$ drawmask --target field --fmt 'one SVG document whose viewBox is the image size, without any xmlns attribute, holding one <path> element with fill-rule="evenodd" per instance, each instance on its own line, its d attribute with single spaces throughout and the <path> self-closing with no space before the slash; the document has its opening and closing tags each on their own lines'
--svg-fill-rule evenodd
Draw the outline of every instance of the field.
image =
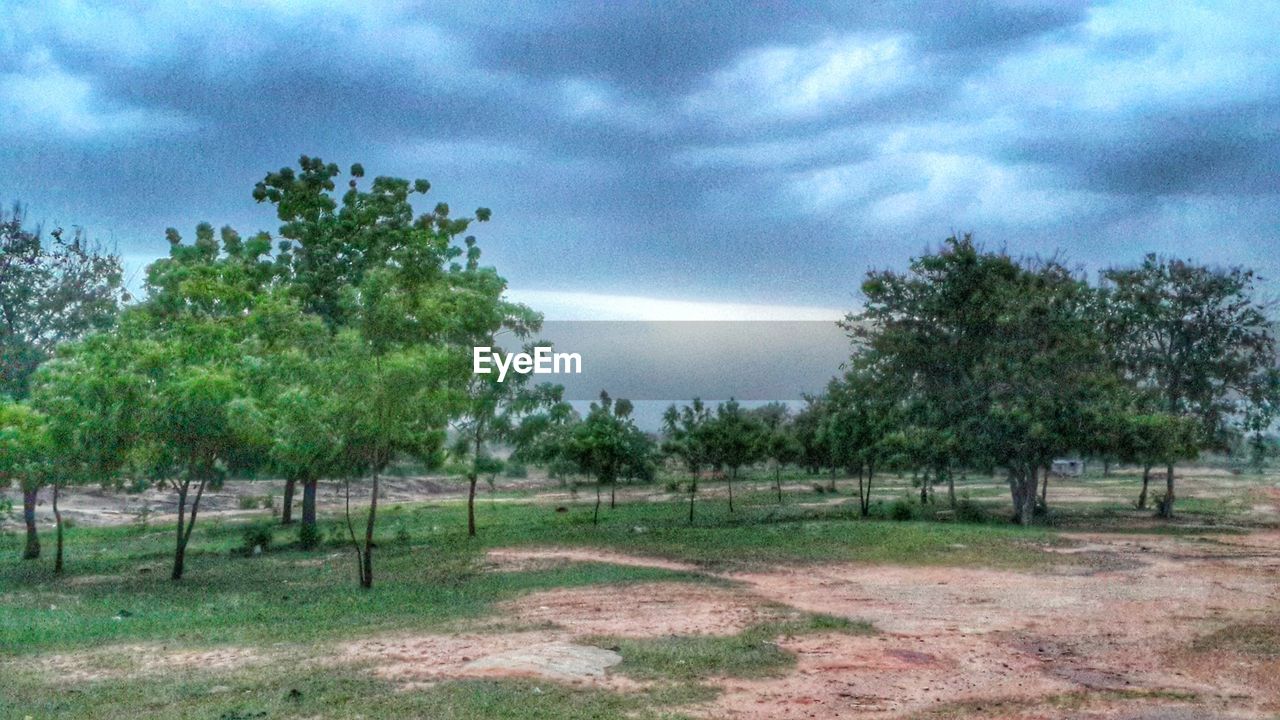
<svg viewBox="0 0 1280 720">
<path fill-rule="evenodd" d="M 62 503 L 69 519 L 66 574 L 52 574 L 52 533 L 44 533 L 45 558 L 21 561 L 21 526 L 10 516 L 0 540 L 0 718 L 706 718 L 1271 718 L 1280 713 L 1280 485 L 1276 477 L 1204 467 L 1181 471 L 1180 515 L 1169 523 L 1132 508 L 1138 482 L 1132 469 L 1051 482 L 1050 514 L 1038 528 L 1009 526 L 1007 489 L 989 477 L 961 482 L 962 512 L 949 511 L 944 488 L 923 510 L 909 478 L 884 478 L 872 519 L 859 519 L 850 478 L 829 493 L 824 478 L 788 474 L 781 505 L 763 473 L 739 483 L 731 515 L 722 482 L 705 484 L 689 526 L 686 496 L 664 484 L 619 487 L 615 509 L 606 494 L 599 525 L 592 525 L 593 487 L 573 491 L 543 478 L 498 481 L 478 501 L 479 537 L 468 540 L 461 482 L 445 477 L 391 479 L 382 501 L 373 590 L 360 590 L 335 485 L 323 489 L 324 546 L 311 552 L 297 548 L 293 529 L 275 527 L 268 542 L 245 531 L 274 527 L 282 488 L 271 482 L 230 482 L 208 499 L 192 539 L 185 580 L 167 580 L 174 533 L 162 493 L 70 492 Z"/>
</svg>

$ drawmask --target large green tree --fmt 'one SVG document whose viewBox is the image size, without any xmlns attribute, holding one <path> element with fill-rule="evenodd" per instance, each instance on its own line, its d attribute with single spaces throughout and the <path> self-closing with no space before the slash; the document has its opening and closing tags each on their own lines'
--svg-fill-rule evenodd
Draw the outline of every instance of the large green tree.
<svg viewBox="0 0 1280 720">
<path fill-rule="evenodd" d="M 950 473 L 955 466 L 1001 466 L 1007 471 L 1016 522 L 1031 523 L 1041 474 L 1060 453 L 1091 450 L 1092 435 L 1083 431 L 1097 404 L 1109 402 L 1115 376 L 1103 350 L 1097 293 L 1076 273 L 1055 261 L 1020 261 L 1003 253 L 984 251 L 968 237 L 950 238 L 940 250 L 915 258 L 907 272 L 872 272 L 862 287 L 866 300 L 862 312 L 850 315 L 845 322 L 863 362 L 873 363 L 888 386 L 901 394 L 913 425 L 930 437 L 927 447 L 946 451 L 930 460 L 936 472 Z"/>
<path fill-rule="evenodd" d="M 1240 267 L 1215 268 L 1177 259 L 1149 255 L 1137 266 L 1110 269 L 1104 273 L 1107 289 L 1107 334 L 1114 357 L 1133 382 L 1157 394 L 1164 414 L 1193 418 L 1201 428 L 1200 447 L 1226 447 L 1230 432 L 1243 422 L 1251 404 L 1272 386 L 1276 361 L 1276 343 L 1273 323 L 1264 305 L 1258 300 L 1254 272 Z M 1166 489 L 1158 510 L 1162 517 L 1172 517 L 1175 499 L 1175 462 L 1165 463 Z"/>
</svg>

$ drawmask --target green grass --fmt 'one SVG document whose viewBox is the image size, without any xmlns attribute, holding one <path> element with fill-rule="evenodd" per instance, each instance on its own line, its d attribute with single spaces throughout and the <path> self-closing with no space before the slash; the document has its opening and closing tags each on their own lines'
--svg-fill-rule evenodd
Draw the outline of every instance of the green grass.
<svg viewBox="0 0 1280 720">
<path fill-rule="evenodd" d="M 624 660 L 615 670 L 638 680 L 670 680 L 693 682 L 714 677 L 745 678 L 775 676 L 795 665 L 795 657 L 775 644 L 778 638 L 825 632 L 836 632 L 854 634 L 869 634 L 874 631 L 870 624 L 822 614 L 806 614 L 799 616 L 758 623 L 733 636 L 698 635 L 651 638 L 600 637 L 591 639 L 591 643 L 604 647 L 617 647 Z"/>
<path fill-rule="evenodd" d="M 1193 650 L 1202 652 L 1213 651 L 1227 651 L 1269 660 L 1280 659 L 1280 618 L 1273 618 L 1267 622 L 1246 623 L 1230 625 L 1196 640 L 1192 646 Z"/>
<path fill-rule="evenodd" d="M 654 708 L 676 706 L 708 698 L 708 690 L 694 686 L 668 686 L 644 692 L 622 694 L 593 689 L 579 689 L 548 682 L 472 680 L 447 682 L 408 692 L 369 676 L 367 671 L 309 670 L 285 667 L 211 678 L 198 672 L 165 680 L 79 682 L 69 690 L 52 691 L 48 685 L 32 682 L 10 683 L 0 700 L 0 720 L 35 718 L 113 719 L 123 717 L 216 720 L 266 720 L 270 718 L 431 718 L 435 720 L 470 720 L 476 718 L 523 720 L 634 718 L 638 720 L 674 719 L 686 716 L 658 711 Z"/>
<path fill-rule="evenodd" d="M 608 639 L 624 651 L 623 674 L 656 681 L 655 689 L 637 694 L 566 689 L 553 683 L 448 682 L 423 690 L 395 691 L 359 668 L 346 672 L 306 664 L 344 639 L 409 632 L 455 632 L 492 626 L 497 604 L 541 589 L 661 581 L 726 583 L 708 574 L 594 563 L 571 563 L 502 573 L 485 565 L 485 550 L 496 547 L 594 547 L 684 561 L 706 571 L 745 569 L 772 563 L 858 562 L 1030 567 L 1056 561 L 1040 550 L 1055 537 L 1047 530 L 953 523 L 855 520 L 846 506 L 777 506 L 768 493 L 746 493 L 732 515 L 721 497 L 699 499 L 696 524 L 689 526 L 683 497 L 669 502 L 632 501 L 601 512 L 601 523 L 593 526 L 588 493 L 562 513 L 553 505 L 519 502 L 479 503 L 480 538 L 465 535 L 465 506 L 453 501 L 392 506 L 380 515 L 373 590 L 360 590 L 350 547 L 333 541 L 340 526 L 334 517 L 323 521 L 324 546 L 308 552 L 297 548 L 295 530 L 275 528 L 268 552 L 256 557 L 243 552 L 245 527 L 263 523 L 201 518 L 191 542 L 184 581 L 168 580 L 174 532 L 162 524 L 68 529 L 66 574 L 51 574 L 52 538 L 46 533 L 44 559 L 21 561 L 19 534 L 0 535 L 0 717 L 116 717 L 132 715 L 169 718 L 346 717 L 665 717 L 647 709 L 706 699 L 710 691 L 697 681 L 714 674 L 746 677 L 782 672 L 795 661 L 771 642 L 783 634 L 823 631 L 866 632 L 864 624 L 823 616 L 783 617 L 727 638 Z M 73 683 L 70 692 L 41 658 L 50 653 L 102 652 L 110 664 L 118 648 L 150 643 L 185 649 L 251 646 L 305 662 L 216 671 L 186 670 L 164 678 L 129 673 L 130 659 L 119 657 L 124 674 L 110 680 Z"/>
<path fill-rule="evenodd" d="M 686 561 L 714 570 L 772 563 L 849 561 L 860 562 L 1031 567 L 1052 561 L 1038 547 L 1054 539 L 1047 531 L 999 526 L 850 520 L 842 510 L 746 505 L 731 516 L 722 501 L 707 501 L 700 505 L 697 524 L 689 528 L 682 503 L 635 502 L 603 511 L 600 525 L 592 526 L 588 506 L 559 514 L 552 506 L 505 503 L 479 506 L 481 537 L 465 537 L 465 509 L 453 503 L 400 507 L 381 515 L 373 591 L 356 587 L 354 558 L 348 546 L 331 545 L 309 552 L 297 549 L 292 530 L 276 530 L 271 551 L 259 557 L 242 556 L 244 523 L 202 521 L 193 536 L 184 581 L 168 581 L 173 539 L 168 528 L 131 526 L 69 529 L 66 575 L 53 576 L 49 560 L 21 561 L 19 535 L 0 539 L 0 656 L 113 642 L 169 639 L 194 644 L 293 642 L 406 628 L 437 629 L 488 613 L 495 603 L 535 590 L 557 587 L 664 580 L 705 581 L 701 575 L 603 564 L 573 564 L 529 572 L 484 572 L 484 550 L 499 546 L 591 546 Z"/>
</svg>

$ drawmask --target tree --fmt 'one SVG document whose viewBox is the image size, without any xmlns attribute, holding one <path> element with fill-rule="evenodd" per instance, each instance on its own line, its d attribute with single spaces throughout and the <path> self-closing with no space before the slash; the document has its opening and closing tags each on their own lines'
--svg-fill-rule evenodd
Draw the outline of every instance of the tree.
<svg viewBox="0 0 1280 720">
<path fill-rule="evenodd" d="M 767 429 L 762 421 L 744 411 L 736 400 L 731 399 L 717 407 L 715 415 L 708 424 L 706 432 L 707 459 L 713 466 L 727 468 L 729 512 L 734 513 L 733 484 L 741 467 L 753 464 L 763 457 Z"/>
<path fill-rule="evenodd" d="M 833 459 L 858 476 L 859 511 L 862 517 L 869 516 L 871 495 L 876 470 L 883 465 L 891 449 L 886 443 L 888 436 L 899 427 L 902 418 L 898 412 L 896 397 L 886 391 L 886 386 L 863 356 L 858 364 L 850 368 L 843 377 L 830 383 L 827 392 L 826 435 Z M 934 444 L 935 448 L 945 452 L 946 445 Z"/>
<path fill-rule="evenodd" d="M 664 441 L 662 447 L 664 452 L 680 461 L 691 476 L 688 485 L 689 501 L 689 523 L 694 521 L 694 505 L 702 469 L 709 464 L 708 431 L 712 418 L 710 409 L 697 397 L 689 405 L 678 408 L 674 404 L 668 407 L 663 416 Z"/>
<path fill-rule="evenodd" d="M 27 394 L 31 375 L 40 363 L 50 358 L 59 344 L 111 326 L 121 302 L 128 299 L 123 289 L 120 259 L 86 240 L 78 227 L 67 240 L 61 228 L 53 230 L 49 243 L 43 242 L 39 229 L 26 230 L 23 208 L 16 203 L 9 214 L 0 211 L 0 394 L 21 398 Z"/>
<path fill-rule="evenodd" d="M 474 537 L 476 533 L 475 500 L 478 477 L 486 468 L 499 469 L 489 454 L 489 444 L 519 437 L 523 443 L 536 442 L 533 434 L 543 419 L 540 410 L 559 402 L 560 390 L 552 386 L 544 385 L 529 387 L 530 374 L 513 372 L 500 382 L 495 374 L 471 374 L 468 378 L 454 426 L 458 433 L 452 454 L 469 460 L 467 475 L 468 483 L 468 535 Z M 522 429 L 524 422 L 534 423 Z M 529 346 L 524 349 L 531 352 L 533 347 Z"/>
<path fill-rule="evenodd" d="M 475 503 L 477 480 L 483 466 L 492 462 L 487 453 L 487 444 L 510 437 L 519 421 L 519 415 L 535 412 L 539 402 L 549 399 L 545 392 L 528 392 L 530 373 L 512 372 L 502 379 L 495 373 L 469 375 L 460 400 L 461 407 L 454 424 L 459 433 L 459 442 L 455 444 L 455 455 L 470 458 L 468 473 L 468 535 L 476 536 Z M 461 311 L 473 314 L 464 324 L 478 332 L 465 343 L 471 347 L 494 347 L 496 334 L 505 330 L 522 339 L 541 328 L 542 316 L 526 306 L 505 300 L 506 281 L 490 269 L 479 267 L 480 252 L 473 238 L 466 238 L 466 268 L 453 277 L 456 292 L 467 297 L 467 301 L 456 305 Z M 528 344 L 523 351 L 532 353 L 536 347 Z M 495 347 L 495 355 L 502 352 Z"/>
<path fill-rule="evenodd" d="M 1239 267 L 1216 269 L 1186 261 L 1149 255 L 1136 267 L 1110 269 L 1103 274 L 1107 285 L 1107 335 L 1115 340 L 1112 347 L 1114 358 L 1133 382 L 1158 394 L 1164 413 L 1196 419 L 1201 428 L 1201 446 L 1225 447 L 1231 427 L 1243 418 L 1251 402 L 1269 382 L 1277 361 L 1273 325 L 1263 305 L 1255 299 L 1255 273 Z M 1166 490 L 1157 514 L 1172 518 L 1175 499 L 1175 462 L 1166 462 Z"/>
<path fill-rule="evenodd" d="M 38 489 L 49 481 L 52 475 L 52 443 L 45 417 L 25 403 L 16 402 L 0 397 L 0 479 L 7 483 L 16 483 L 24 493 L 24 513 L 27 529 L 26 545 L 23 557 L 28 560 L 38 558 L 40 551 L 38 532 L 34 519 L 35 507 L 34 497 Z"/>
<path fill-rule="evenodd" d="M 984 252 L 969 237 L 948 239 L 941 250 L 913 260 L 907 273 L 873 272 L 862 286 L 866 300 L 862 312 L 849 315 L 845 322 L 860 355 L 874 362 L 886 385 L 902 397 L 911 425 L 927 435 L 934 478 L 955 466 L 996 465 L 1006 468 L 1017 522 L 1027 524 L 1033 519 L 1040 474 L 1058 454 L 1086 447 L 1091 439 L 1080 429 L 1093 404 L 1105 400 L 1115 374 L 1102 351 L 1097 295 L 1083 279 L 1056 261 L 1022 262 L 1001 253 Z M 921 497 L 927 497 L 927 476 Z"/>
<path fill-rule="evenodd" d="M 648 461 L 651 445 L 647 438 L 635 425 L 631 416 L 632 404 L 626 399 L 614 400 L 603 390 L 598 402 L 593 402 L 583 421 L 575 426 L 567 442 L 566 454 L 575 464 L 580 472 L 596 479 L 596 499 L 592 524 L 598 524 L 602 486 L 612 486 L 628 469 L 642 466 Z"/>
<path fill-rule="evenodd" d="M 140 380 L 128 370 L 128 343 L 109 333 L 98 333 L 72 345 L 61 346 L 57 357 L 41 366 L 34 377 L 31 404 L 43 411 L 49 436 L 57 439 L 48 446 L 48 462 L 58 472 L 50 473 L 57 538 L 54 572 L 61 572 L 63 567 L 63 522 L 57 505 L 60 489 L 69 485 L 107 484 L 118 477 L 124 467 L 138 431 L 138 409 L 143 390 Z"/>
<path fill-rule="evenodd" d="M 177 497 L 177 532 L 172 578 L 180 581 L 185 569 L 185 557 L 205 488 L 229 474 L 253 468 L 267 461 L 268 420 L 245 380 L 258 359 L 247 353 L 258 346 L 250 341 L 257 324 L 255 312 L 268 296 L 266 291 L 278 271 L 268 255 L 271 240 L 262 234 L 245 243 L 231 228 L 223 228 L 218 239 L 209 223 L 198 225 L 194 243 L 186 244 L 176 230 L 167 230 L 171 256 L 155 261 L 147 270 L 148 300 L 123 315 L 119 334 L 134 344 L 128 351 L 144 391 L 141 400 L 140 456 L 152 477 L 170 487 Z"/>
<path fill-rule="evenodd" d="M 1118 455 L 1122 461 L 1136 464 L 1142 467 L 1142 486 L 1136 505 L 1138 509 L 1147 509 L 1149 483 L 1152 468 L 1158 465 L 1167 465 L 1198 456 L 1199 426 L 1193 419 L 1160 412 L 1122 415 L 1118 426 L 1111 431 L 1118 440 Z"/>
<path fill-rule="evenodd" d="M 790 410 L 784 403 L 773 402 L 749 412 L 762 423 L 765 429 L 762 445 L 762 455 L 770 461 L 774 469 L 774 483 L 778 504 L 783 502 L 781 478 L 781 470 L 784 465 L 795 461 L 799 458 L 801 450 L 792 430 L 790 422 Z"/>
</svg>

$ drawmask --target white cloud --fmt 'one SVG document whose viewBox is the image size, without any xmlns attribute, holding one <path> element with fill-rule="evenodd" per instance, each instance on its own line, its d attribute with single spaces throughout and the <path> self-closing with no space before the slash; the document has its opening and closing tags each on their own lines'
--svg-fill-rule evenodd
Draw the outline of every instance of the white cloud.
<svg viewBox="0 0 1280 720">
<path fill-rule="evenodd" d="M 1280 22 L 1280 3 L 1244 2 L 1207 3 L 1179 2 L 1155 12 L 1145 3 L 1116 3 L 1092 8 L 1079 33 L 1063 36 L 1059 41 L 1030 46 L 1026 51 L 1010 55 L 988 73 L 973 78 L 966 88 L 966 102 L 994 108 L 1007 105 L 1012 97 L 1022 112 L 1075 110 L 1100 114 L 1122 113 L 1128 116 L 1147 108 L 1211 106 L 1225 101 L 1272 98 L 1280 89 L 1280 55 L 1260 49 L 1275 44 L 1275 28 Z M 1133 46 L 1122 51 L 1114 49 L 1127 44 Z"/>
<path fill-rule="evenodd" d="M 120 104 L 101 96 L 87 78 L 67 72 L 57 64 L 47 50 L 40 49 L 29 52 L 18 71 L 0 74 L 0 114 L 6 118 L 3 132 L 10 134 L 54 132 L 69 139 L 91 139 L 107 136 L 147 135 L 189 129 L 190 122 L 175 113 L 152 111 Z"/>
<path fill-rule="evenodd" d="M 713 74 L 705 87 L 688 97 L 687 108 L 692 114 L 716 116 L 729 124 L 747 121 L 799 120 L 821 116 L 887 94 L 911 82 L 911 64 L 907 56 L 905 40 L 901 37 L 871 38 L 859 35 L 825 39 L 812 44 L 757 48 L 745 54 L 730 66 Z"/>
</svg>

